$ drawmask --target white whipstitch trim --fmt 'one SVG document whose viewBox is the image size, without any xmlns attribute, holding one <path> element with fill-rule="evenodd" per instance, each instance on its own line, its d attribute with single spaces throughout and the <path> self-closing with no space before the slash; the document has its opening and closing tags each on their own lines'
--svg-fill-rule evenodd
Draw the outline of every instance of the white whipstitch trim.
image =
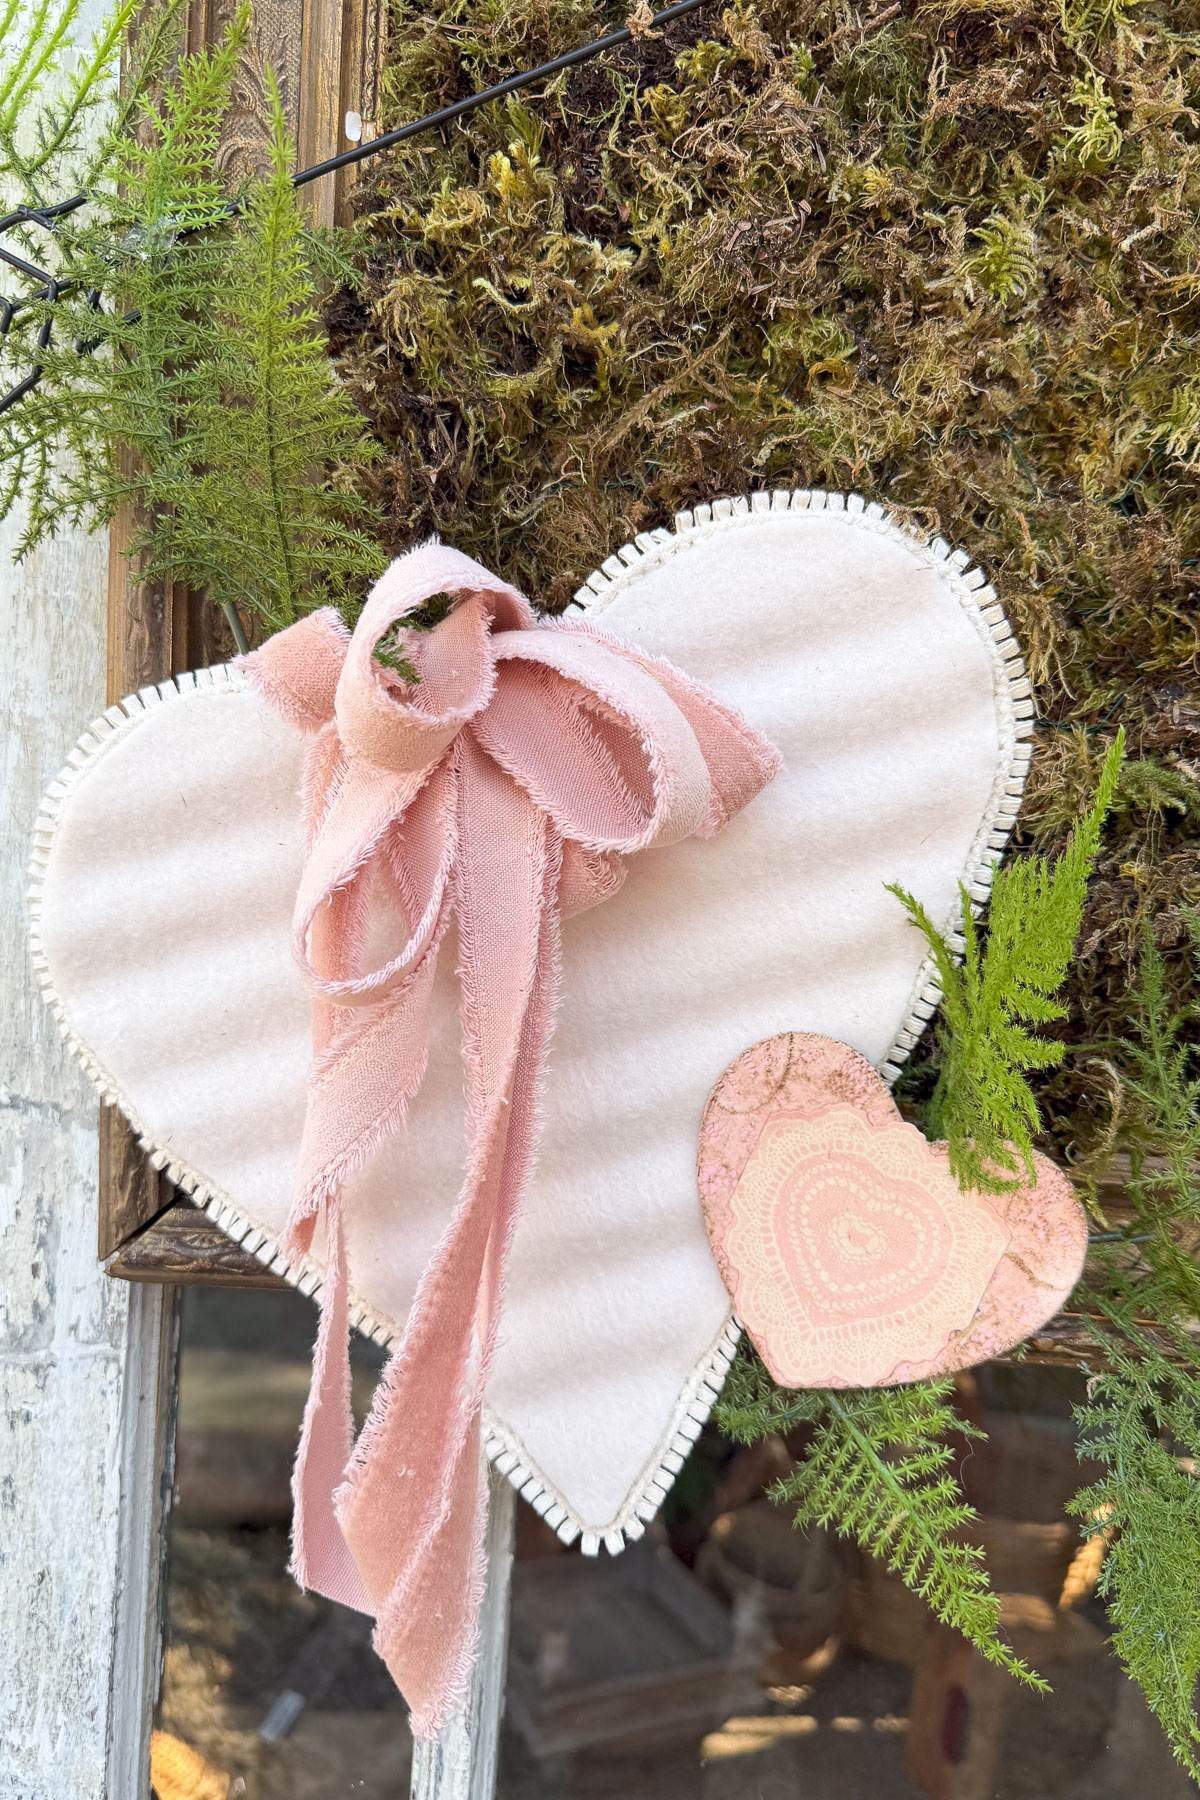
<svg viewBox="0 0 1200 1800">
<path fill-rule="evenodd" d="M 662 528 L 639 536 L 610 556 L 573 597 L 576 608 L 597 615 L 638 576 L 718 533 L 767 516 L 837 514 L 859 528 L 891 539 L 924 565 L 942 570 L 956 600 L 976 629 L 990 660 L 1002 757 L 986 809 L 961 878 L 977 913 L 987 901 L 995 871 L 1014 828 L 1030 763 L 1034 713 L 1032 690 L 1020 649 L 995 590 L 965 551 L 957 550 L 940 537 L 927 538 L 914 533 L 884 507 L 857 494 L 813 489 L 776 489 L 716 501 L 676 514 L 673 532 Z M 891 1086 L 943 997 L 931 955 L 918 970 L 903 1021 L 878 1069 Z M 940 923 L 956 953 L 961 953 L 963 942 L 956 911 Z"/>
<path fill-rule="evenodd" d="M 1031 691 L 1018 646 L 994 592 L 967 556 L 939 539 L 920 540 L 874 502 L 819 490 L 778 490 L 714 502 L 677 515 L 674 528 L 644 533 L 609 557 L 574 597 L 577 607 L 598 613 L 633 577 L 712 532 L 765 513 L 834 512 L 894 539 L 929 565 L 943 564 L 954 594 L 978 627 L 991 659 L 1004 759 L 963 880 L 977 908 L 985 902 L 995 869 L 1014 825 L 1029 764 L 1033 713 Z M 31 956 L 40 987 L 68 1048 L 102 1098 L 122 1110 L 152 1166 L 201 1207 L 233 1241 L 308 1297 L 320 1295 L 322 1273 L 311 1261 L 289 1262 L 274 1240 L 196 1170 L 153 1143 L 127 1100 L 85 1044 L 73 1034 L 54 984 L 41 937 L 42 903 L 51 850 L 65 803 L 83 771 L 163 703 L 202 689 L 236 691 L 247 685 L 239 670 L 223 665 L 180 675 L 113 705 L 83 733 L 60 775 L 46 790 L 34 830 L 29 895 Z M 582 1553 L 618 1552 L 653 1519 L 713 1410 L 740 1339 L 740 1327 L 732 1314 L 694 1369 L 679 1397 L 662 1449 L 655 1453 L 608 1524 L 600 1530 L 580 1519 L 557 1489 L 535 1470 L 521 1440 L 500 1420 L 485 1409 L 485 1447 L 490 1459 L 567 1545 L 579 1540 Z M 928 958 L 918 974 L 904 1022 L 879 1070 L 891 1084 L 942 998 Z M 386 1349 L 398 1334 L 394 1324 L 352 1299 L 353 1326 Z"/>
</svg>

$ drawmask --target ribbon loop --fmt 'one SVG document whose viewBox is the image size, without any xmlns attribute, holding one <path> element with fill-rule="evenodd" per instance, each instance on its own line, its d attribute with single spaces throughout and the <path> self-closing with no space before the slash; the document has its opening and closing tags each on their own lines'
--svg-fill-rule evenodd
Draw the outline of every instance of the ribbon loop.
<svg viewBox="0 0 1200 1800">
<path fill-rule="evenodd" d="M 494 642 L 498 676 L 494 701 L 473 728 L 482 745 L 554 820 L 562 835 L 596 851 L 636 852 L 654 843 L 671 843 L 694 833 L 706 817 L 712 801 L 711 779 L 695 733 L 664 687 L 629 658 L 600 640 L 552 630 L 498 635 Z"/>
<path fill-rule="evenodd" d="M 434 542 L 395 562 L 372 591 L 352 637 L 328 609 L 279 634 L 243 663 L 252 681 L 284 716 L 313 735 L 306 773 L 308 852 L 294 911 L 296 951 L 312 995 L 315 1052 L 287 1244 L 304 1255 L 324 1213 L 327 1253 L 314 1371 L 294 1476 L 293 1568 L 301 1582 L 376 1617 L 375 1644 L 408 1700 L 418 1736 L 436 1733 L 466 1690 L 482 1583 L 485 1490 L 481 1470 L 481 1411 L 499 1326 L 505 1263 L 535 1150 L 538 1088 L 554 1011 L 560 916 L 608 897 L 622 882 L 621 855 L 715 830 L 776 772 L 776 752 L 711 695 L 672 668 L 582 623 L 538 624 L 525 598 L 470 559 Z M 347 1355 L 349 1280 L 342 1217 L 342 1185 L 401 1124 L 424 1076 L 429 1013 L 439 950 L 453 918 L 458 935 L 469 1145 L 463 1187 L 354 1446 Z M 460 599 L 431 632 L 406 631 L 401 647 L 419 674 L 413 685 L 378 660 L 377 647 L 391 629 L 440 591 Z M 402 948 L 369 967 L 380 894 L 405 921 Z"/>
<path fill-rule="evenodd" d="M 462 727 L 489 703 L 495 682 L 491 629 L 527 628 L 534 622 L 531 610 L 522 596 L 467 556 L 433 542 L 394 562 L 372 590 L 350 641 L 336 692 L 335 715 L 345 749 L 395 773 L 412 774 L 427 770 L 441 757 Z M 407 632 L 401 646 L 418 670 L 419 682 L 407 691 L 401 677 L 381 664 L 375 654 L 386 632 L 442 591 L 462 597 L 459 605 L 430 633 Z"/>
</svg>

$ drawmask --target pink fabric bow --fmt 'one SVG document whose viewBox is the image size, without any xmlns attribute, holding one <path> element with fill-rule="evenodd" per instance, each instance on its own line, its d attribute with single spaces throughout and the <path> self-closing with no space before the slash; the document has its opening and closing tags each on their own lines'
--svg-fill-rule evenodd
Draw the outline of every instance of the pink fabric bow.
<svg viewBox="0 0 1200 1800">
<path fill-rule="evenodd" d="M 776 772 L 776 753 L 729 710 L 674 669 L 582 623 L 537 622 L 525 598 L 464 555 L 433 542 L 394 562 L 373 590 L 352 636 L 330 608 L 287 628 L 243 662 L 249 676 L 285 717 L 313 734 L 306 767 L 307 854 L 295 908 L 295 945 L 313 996 L 315 1051 L 287 1250 L 304 1255 L 323 1214 L 327 1265 L 311 1387 L 294 1474 L 293 1569 L 300 1583 L 376 1617 L 374 1643 L 408 1702 L 417 1735 L 434 1735 L 464 1696 L 473 1659 L 482 1586 L 486 1496 L 480 1414 L 497 1332 L 505 1262 L 536 1142 L 536 1097 L 556 996 L 560 915 L 599 902 L 621 885 L 623 854 L 715 831 Z M 345 1181 L 401 1122 L 425 1072 L 427 1023 L 438 952 L 453 917 L 457 931 L 469 1136 L 465 1182 L 356 1445 L 349 1399 L 348 1279 L 340 1193 Z M 411 686 L 375 655 L 395 623 L 442 591 L 459 598 L 433 631 L 405 630 L 401 647 L 419 675 Z M 406 922 L 407 943 L 378 967 L 366 967 L 367 912 L 382 891 Z"/>
</svg>

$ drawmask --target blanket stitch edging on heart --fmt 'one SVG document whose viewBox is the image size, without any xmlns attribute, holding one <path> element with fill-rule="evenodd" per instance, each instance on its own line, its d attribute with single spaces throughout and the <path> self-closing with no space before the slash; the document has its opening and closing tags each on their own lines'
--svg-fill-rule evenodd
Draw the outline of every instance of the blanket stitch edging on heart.
<svg viewBox="0 0 1200 1800">
<path fill-rule="evenodd" d="M 968 856 L 962 879 L 977 913 L 989 897 L 994 872 L 1014 828 L 1029 767 L 1034 717 L 1032 691 L 1020 647 L 995 590 L 967 552 L 955 549 L 942 537 L 924 538 L 905 528 L 883 505 L 851 492 L 779 488 L 706 503 L 676 514 L 672 529 L 661 527 L 639 536 L 612 554 L 575 594 L 572 605 L 586 614 L 599 614 L 631 581 L 668 557 L 679 554 L 717 532 L 768 516 L 829 513 L 900 544 L 914 559 L 944 574 L 962 610 L 977 630 L 990 658 L 1000 734 L 1000 753 L 990 798 Z M 918 970 L 903 1022 L 878 1070 L 891 1086 L 943 997 L 931 954 Z M 965 943 L 951 918 L 941 922 L 949 944 L 960 955 Z"/>
<path fill-rule="evenodd" d="M 831 512 L 891 538 L 928 565 L 944 567 L 956 598 L 977 625 L 992 662 L 1002 753 L 989 803 L 962 876 L 977 910 L 987 899 L 994 871 L 1015 823 L 1029 763 L 1033 715 L 1032 693 L 1018 645 L 996 593 L 968 555 L 939 538 L 925 540 L 908 531 L 880 505 L 853 494 L 783 489 L 712 502 L 676 515 L 673 528 L 644 533 L 612 554 L 576 593 L 574 606 L 598 613 L 650 561 L 680 551 L 713 531 L 770 513 Z M 152 1166 L 197 1203 L 231 1239 L 309 1298 L 320 1292 L 321 1272 L 307 1259 L 288 1261 L 274 1239 L 194 1170 L 154 1144 L 106 1071 L 71 1029 L 53 982 L 41 935 L 41 903 L 50 854 L 63 806 L 84 769 L 144 719 L 156 705 L 199 691 L 234 693 L 249 685 L 231 664 L 180 674 L 109 707 L 79 738 L 58 778 L 45 790 L 34 831 L 29 894 L 31 956 L 43 995 L 68 1049 L 102 1099 L 122 1111 Z M 590 1530 L 538 1471 L 517 1435 L 490 1412 L 485 1413 L 485 1448 L 489 1459 L 567 1545 L 579 1540 L 582 1553 L 595 1555 L 602 1546 L 615 1555 L 652 1521 L 712 1411 L 741 1338 L 740 1326 L 732 1311 L 683 1388 L 661 1448 L 654 1452 L 607 1527 Z M 942 998 L 929 958 L 918 972 L 906 1014 L 878 1071 L 890 1087 Z M 359 1301 L 352 1301 L 353 1326 L 386 1349 L 396 1330 Z M 961 952 L 961 934 L 951 933 L 951 943 Z"/>
</svg>

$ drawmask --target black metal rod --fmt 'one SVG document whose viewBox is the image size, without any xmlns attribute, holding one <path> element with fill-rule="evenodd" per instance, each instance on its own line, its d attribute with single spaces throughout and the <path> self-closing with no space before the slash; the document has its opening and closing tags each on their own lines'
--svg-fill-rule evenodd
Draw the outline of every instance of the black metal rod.
<svg viewBox="0 0 1200 1800">
<path fill-rule="evenodd" d="M 24 205 L 17 208 L 0 220 L 0 232 L 10 229 L 15 224 L 28 222 L 46 224 L 52 219 L 76 209 L 87 202 L 89 196 L 85 193 L 79 193 L 67 199 L 32 208 Z"/>
<path fill-rule="evenodd" d="M 0 257 L 6 264 L 41 284 L 44 289 L 51 279 L 49 273 L 8 249 L 0 243 Z M 0 222 L 0 232 L 4 229 L 3 222 Z"/>
<path fill-rule="evenodd" d="M 628 24 L 528 70 L 523 71 L 405 125 L 295 173 L 291 184 L 298 188 L 422 134 L 443 127 L 496 100 L 634 41 L 635 34 Z M 5 335 L 20 310 L 44 298 L 52 301 L 75 287 L 73 282 L 55 282 L 49 274 L 0 246 L 0 258 L 38 282 L 34 292 L 14 301 L 0 295 L 0 338 Z M 83 193 L 38 208 L 20 207 L 0 219 L 0 236 L 16 224 L 37 222 L 45 226 L 86 204 L 90 196 Z M 707 0 L 678 0 L 648 20 L 645 29 L 659 29 L 705 5 Z M 0 398 L 1 415 L 37 384 L 42 370 L 38 366 Z M 77 350 L 94 351 L 101 339 L 77 341 Z M 228 204 L 228 214 L 235 217 L 243 204 L 235 199 Z M 99 296 L 88 298 L 99 311 Z"/>
<path fill-rule="evenodd" d="M 442 127 L 485 105 L 632 41 L 635 33 L 624 25 L 599 38 L 526 71 L 509 77 L 485 89 L 367 142 L 340 153 L 297 173 L 292 180 L 298 188 L 325 175 L 356 164 L 371 156 L 425 132 Z M 657 29 L 701 7 L 707 0 L 676 0 L 675 4 L 654 15 L 647 23 L 647 29 Z"/>
</svg>

